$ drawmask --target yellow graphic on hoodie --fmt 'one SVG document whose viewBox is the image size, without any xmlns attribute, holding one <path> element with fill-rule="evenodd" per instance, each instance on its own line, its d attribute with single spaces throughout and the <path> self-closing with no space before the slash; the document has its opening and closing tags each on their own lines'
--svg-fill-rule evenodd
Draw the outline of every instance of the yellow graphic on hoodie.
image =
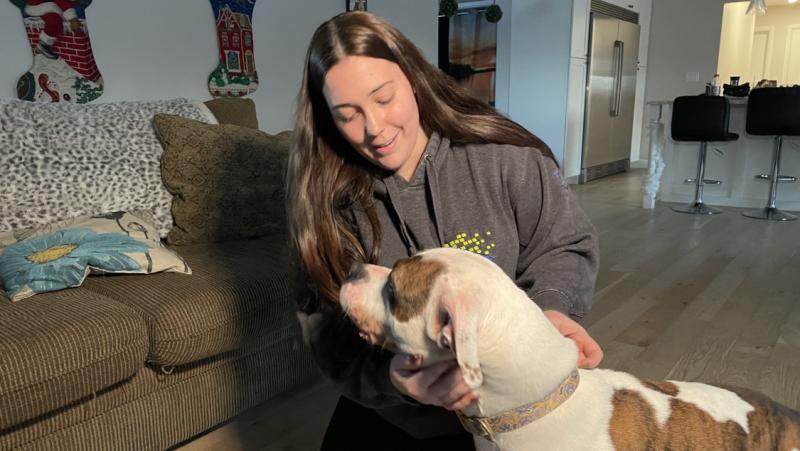
<svg viewBox="0 0 800 451">
<path fill-rule="evenodd" d="M 454 240 L 444 244 L 444 248 L 455 248 L 479 254 L 493 261 L 495 257 L 490 255 L 491 249 L 495 247 L 495 243 L 486 240 L 491 240 L 491 232 L 487 231 L 485 239 L 480 233 L 475 233 L 470 236 L 468 233 L 459 233 Z"/>
</svg>

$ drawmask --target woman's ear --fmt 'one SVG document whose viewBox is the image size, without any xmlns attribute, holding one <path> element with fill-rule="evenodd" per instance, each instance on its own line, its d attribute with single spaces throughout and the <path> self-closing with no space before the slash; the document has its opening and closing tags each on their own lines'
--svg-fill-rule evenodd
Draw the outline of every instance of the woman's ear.
<svg viewBox="0 0 800 451">
<path fill-rule="evenodd" d="M 472 389 L 479 387 L 483 381 L 483 375 L 480 369 L 478 350 L 478 329 L 479 319 L 470 308 L 469 304 L 458 294 L 448 289 L 441 297 L 440 308 L 442 312 L 442 327 L 437 336 L 437 344 L 442 348 L 453 350 L 467 385 Z"/>
</svg>

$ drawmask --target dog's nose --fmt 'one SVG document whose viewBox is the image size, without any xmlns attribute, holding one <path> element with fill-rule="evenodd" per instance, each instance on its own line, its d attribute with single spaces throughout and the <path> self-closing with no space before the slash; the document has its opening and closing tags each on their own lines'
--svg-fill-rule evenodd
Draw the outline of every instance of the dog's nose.
<svg viewBox="0 0 800 451">
<path fill-rule="evenodd" d="M 356 262 L 352 265 L 349 271 L 348 276 L 348 280 L 356 280 L 367 277 L 367 272 L 364 264 Z"/>
</svg>

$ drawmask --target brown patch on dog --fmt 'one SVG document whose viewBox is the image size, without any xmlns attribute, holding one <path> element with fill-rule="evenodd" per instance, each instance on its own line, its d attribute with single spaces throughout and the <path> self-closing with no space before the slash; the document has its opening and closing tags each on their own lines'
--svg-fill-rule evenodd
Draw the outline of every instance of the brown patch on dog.
<svg viewBox="0 0 800 451">
<path fill-rule="evenodd" d="M 716 422 L 711 415 L 693 404 L 674 398 L 670 399 L 671 414 L 664 426 L 659 429 L 652 405 L 638 392 L 626 389 L 617 391 L 612 398 L 613 407 L 609 430 L 612 441 L 617 451 L 719 450 L 746 451 L 789 451 L 800 446 L 800 414 L 777 404 L 762 395 L 748 393 L 749 398 L 741 397 L 757 409 L 748 415 L 749 434 L 735 421 Z"/>
<path fill-rule="evenodd" d="M 733 392 L 746 402 L 754 407 L 754 411 L 748 414 L 750 434 L 754 442 L 761 444 L 771 444 L 772 448 L 763 448 L 783 451 L 789 451 L 793 449 L 800 449 L 800 412 L 796 411 L 778 403 L 762 394 L 751 390 L 735 387 L 720 385 L 715 386 Z"/>
<path fill-rule="evenodd" d="M 400 260 L 396 263 L 390 276 L 394 285 L 396 297 L 395 302 L 390 302 L 390 312 L 400 322 L 406 322 L 421 314 L 427 304 L 431 290 L 438 276 L 446 270 L 443 263 L 437 261 L 423 260 L 421 255 Z"/>
<path fill-rule="evenodd" d="M 678 387 L 674 384 L 670 382 L 665 381 L 661 381 L 641 380 L 640 382 L 646 387 L 666 395 L 673 397 L 677 396 L 679 393 Z"/>
<path fill-rule="evenodd" d="M 480 379 L 481 374 L 479 368 L 476 368 L 467 363 L 463 363 L 462 374 L 466 378 L 471 381 L 476 381 Z"/>
</svg>

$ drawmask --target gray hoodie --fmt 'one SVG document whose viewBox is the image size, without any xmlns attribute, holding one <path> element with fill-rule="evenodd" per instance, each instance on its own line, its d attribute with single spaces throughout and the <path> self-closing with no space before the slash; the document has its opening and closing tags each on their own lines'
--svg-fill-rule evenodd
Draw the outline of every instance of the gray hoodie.
<svg viewBox="0 0 800 451">
<path fill-rule="evenodd" d="M 544 310 L 557 310 L 579 321 L 589 310 L 599 263 L 597 233 L 575 199 L 555 163 L 536 149 L 504 145 L 456 145 L 434 132 L 411 180 L 407 181 L 395 173 L 386 173 L 383 180 L 376 180 L 374 190 L 375 206 L 382 226 L 379 265 L 392 267 L 396 261 L 422 250 L 444 246 L 456 247 L 483 255 L 496 263 Z M 374 409 L 383 417 L 417 438 L 450 435 L 464 432 L 455 414 L 442 408 L 422 405 L 399 392 L 389 381 L 389 366 L 393 353 L 370 346 L 358 337 L 358 330 L 339 310 L 299 315 L 321 370 L 345 396 Z M 370 227 L 364 212 L 354 211 L 354 220 L 368 254 L 372 247 Z"/>
</svg>

